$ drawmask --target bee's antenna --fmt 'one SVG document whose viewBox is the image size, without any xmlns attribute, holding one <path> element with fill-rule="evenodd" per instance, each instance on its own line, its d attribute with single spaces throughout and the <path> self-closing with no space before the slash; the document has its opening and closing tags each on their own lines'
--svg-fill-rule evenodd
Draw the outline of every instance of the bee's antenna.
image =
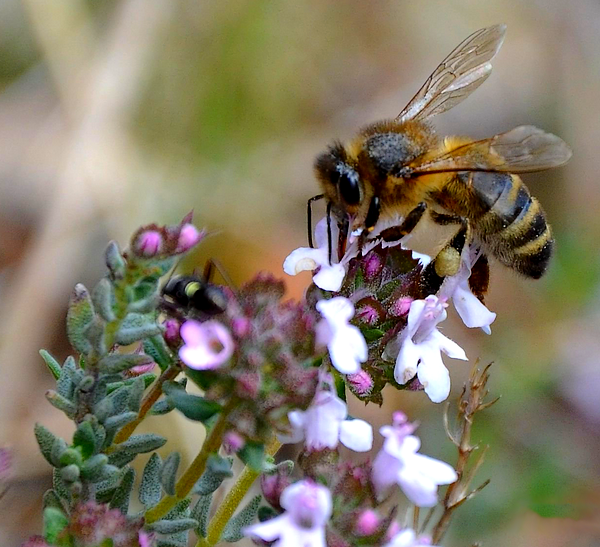
<svg viewBox="0 0 600 547">
<path fill-rule="evenodd" d="M 324 194 L 320 194 L 310 198 L 307 203 L 307 217 L 308 239 L 309 247 L 314 248 L 313 242 L 312 231 L 312 204 L 313 202 L 324 198 Z"/>
<path fill-rule="evenodd" d="M 215 268 L 217 270 L 225 282 L 229 287 L 232 291 L 236 292 L 236 286 L 224 267 L 218 260 L 213 258 L 209 258 L 205 264 L 202 278 L 206 283 L 210 283 L 214 273 Z"/>
</svg>

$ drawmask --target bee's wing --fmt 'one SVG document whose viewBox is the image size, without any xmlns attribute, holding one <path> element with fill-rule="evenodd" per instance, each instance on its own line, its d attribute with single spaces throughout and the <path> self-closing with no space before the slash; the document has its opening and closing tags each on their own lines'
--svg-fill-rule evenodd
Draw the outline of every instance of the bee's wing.
<svg viewBox="0 0 600 547">
<path fill-rule="evenodd" d="M 568 145 L 560 138 L 533 126 L 519 126 L 512 130 L 484 140 L 471 142 L 419 165 L 411 165 L 407 167 L 412 175 L 441 172 L 464 171 L 482 171 L 516 173 L 522 173 L 538 171 L 562 165 L 570 159 L 572 152 Z"/>
<path fill-rule="evenodd" d="M 492 69 L 490 61 L 496 54 L 503 42 L 506 29 L 506 25 L 496 25 L 478 30 L 463 41 L 448 55 L 430 76 L 422 87 L 398 116 L 397 120 L 404 121 L 413 119 L 422 120 L 446 111 L 462 101 L 486 80 Z"/>
</svg>

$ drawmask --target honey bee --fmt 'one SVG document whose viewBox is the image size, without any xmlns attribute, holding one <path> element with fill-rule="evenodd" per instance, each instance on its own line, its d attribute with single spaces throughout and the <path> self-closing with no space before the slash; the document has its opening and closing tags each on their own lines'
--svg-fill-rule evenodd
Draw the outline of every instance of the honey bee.
<svg viewBox="0 0 600 547">
<path fill-rule="evenodd" d="M 540 203 L 529 191 L 517 174 L 542 170 L 564 164 L 571 156 L 570 148 L 558 137 L 528 124 L 480 141 L 464 137 L 450 136 L 442 138 L 436 135 L 428 123 L 430 118 L 448 110 L 462 101 L 484 82 L 491 73 L 491 60 L 502 45 L 506 25 L 497 25 L 479 30 L 464 40 L 444 59 L 396 119 L 377 122 L 362 129 L 356 137 L 344 144 L 336 142 L 316 159 L 315 172 L 323 193 L 309 200 L 309 215 L 312 200 L 326 198 L 329 227 L 332 214 L 341 229 L 337 254 L 343 254 L 349 233 L 359 231 L 362 244 L 380 221 L 392 219 L 396 214 L 403 217 L 402 223 L 383 230 L 378 237 L 386 241 L 397 241 L 411 231 L 426 212 L 438 224 L 461 224 L 469 242 L 473 242 L 506 266 L 532 278 L 541 278 L 547 267 L 554 244 L 552 232 Z"/>
</svg>

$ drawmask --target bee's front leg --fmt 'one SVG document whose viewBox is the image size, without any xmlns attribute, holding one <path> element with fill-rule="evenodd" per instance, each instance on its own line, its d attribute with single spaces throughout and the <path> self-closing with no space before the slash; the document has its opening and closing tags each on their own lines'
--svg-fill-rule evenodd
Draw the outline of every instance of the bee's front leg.
<svg viewBox="0 0 600 547">
<path fill-rule="evenodd" d="M 392 242 L 397 241 L 412 232 L 424 214 L 427 208 L 427 204 L 425 202 L 421 202 L 411 211 L 408 214 L 400 225 L 384 229 L 379 235 L 378 238 L 386 242 Z"/>
</svg>

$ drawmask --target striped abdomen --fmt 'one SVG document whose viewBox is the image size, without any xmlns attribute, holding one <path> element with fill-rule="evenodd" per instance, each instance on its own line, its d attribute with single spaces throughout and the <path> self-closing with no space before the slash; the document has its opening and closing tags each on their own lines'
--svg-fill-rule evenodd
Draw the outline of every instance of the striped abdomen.
<svg viewBox="0 0 600 547">
<path fill-rule="evenodd" d="M 541 277 L 545 271 L 552 253 L 554 243 L 551 230 L 545 219 L 545 214 L 536 198 L 531 195 L 526 187 L 518 176 L 509 174 L 477 172 L 469 174 L 469 184 L 480 202 L 480 214 L 470 216 L 476 235 L 487 250 L 505 265 L 523 274 L 536 279 Z"/>
</svg>

